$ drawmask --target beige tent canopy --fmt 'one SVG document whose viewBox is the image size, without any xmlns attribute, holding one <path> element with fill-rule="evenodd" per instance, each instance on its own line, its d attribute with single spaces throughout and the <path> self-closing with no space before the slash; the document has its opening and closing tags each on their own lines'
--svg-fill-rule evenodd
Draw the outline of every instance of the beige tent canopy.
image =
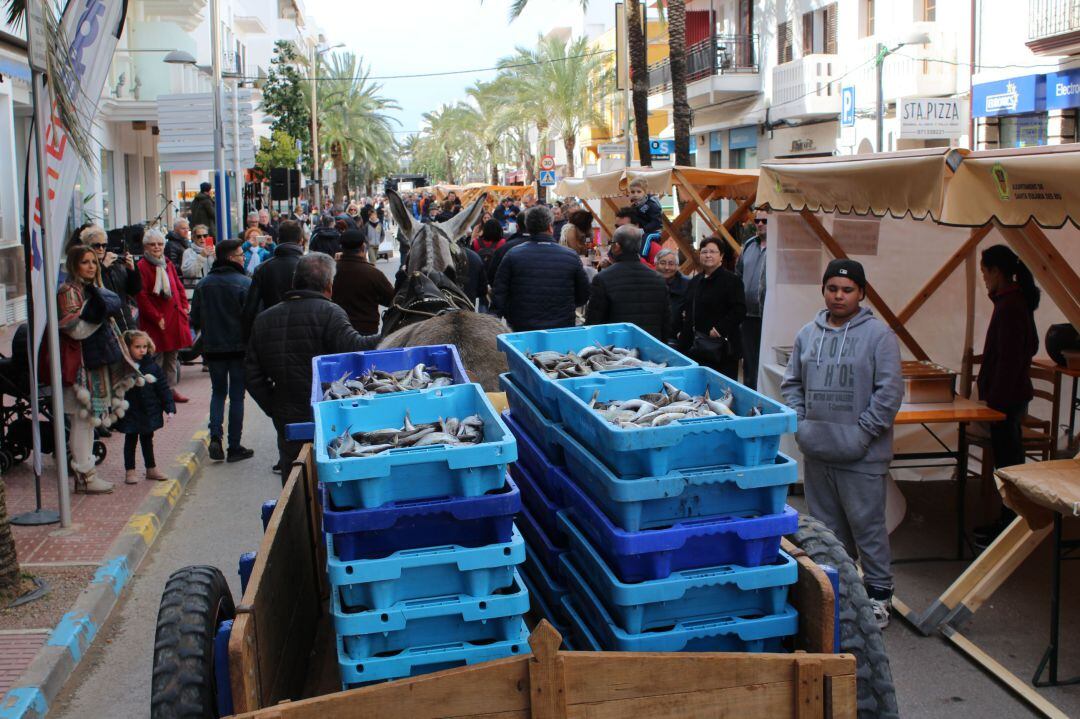
<svg viewBox="0 0 1080 719">
<path fill-rule="evenodd" d="M 613 198 L 627 195 L 629 182 L 638 176 L 648 179 L 650 192 L 660 195 L 670 194 L 674 185 L 685 199 L 678 216 L 669 222 L 665 216 L 661 240 L 673 239 L 687 258 L 689 267 L 696 265 L 696 250 L 679 229 L 697 213 L 713 232 L 720 234 L 739 252 L 740 245 L 731 235 L 731 228 L 744 218 L 753 204 L 758 181 L 758 170 L 718 169 L 704 169 L 677 166 L 669 169 L 631 168 L 578 178 L 565 178 L 554 188 L 557 195 L 578 197 L 610 238 L 613 230 L 603 222 L 600 213 L 590 206 L 589 201 L 599 199 L 609 210 L 618 211 L 619 205 Z M 722 220 L 710 209 L 708 202 L 719 199 L 735 200 L 739 205 L 727 219 Z"/>
</svg>

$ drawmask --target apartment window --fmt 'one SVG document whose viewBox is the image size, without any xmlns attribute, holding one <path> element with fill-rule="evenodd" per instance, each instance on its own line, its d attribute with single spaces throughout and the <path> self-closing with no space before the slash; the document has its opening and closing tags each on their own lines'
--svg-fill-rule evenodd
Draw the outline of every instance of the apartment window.
<svg viewBox="0 0 1080 719">
<path fill-rule="evenodd" d="M 793 45 L 792 24 L 789 20 L 779 24 L 777 32 L 778 52 L 778 65 L 793 61 Z"/>
<path fill-rule="evenodd" d="M 822 53 L 831 54 L 837 54 L 837 19 L 836 2 L 817 10 L 802 14 L 802 52 L 803 56 Z"/>
<path fill-rule="evenodd" d="M 823 17 L 824 33 L 824 52 L 827 54 L 837 54 L 837 4 L 833 3 L 824 7 L 821 11 Z"/>
<path fill-rule="evenodd" d="M 922 19 L 925 21 L 936 21 L 936 8 L 937 0 L 921 0 L 922 4 Z"/>
<path fill-rule="evenodd" d="M 871 36 L 875 34 L 875 0 L 864 0 L 864 36 Z"/>
<path fill-rule="evenodd" d="M 813 54 L 815 50 L 814 41 L 814 12 L 805 12 L 802 17 L 802 54 L 805 56 Z"/>
</svg>

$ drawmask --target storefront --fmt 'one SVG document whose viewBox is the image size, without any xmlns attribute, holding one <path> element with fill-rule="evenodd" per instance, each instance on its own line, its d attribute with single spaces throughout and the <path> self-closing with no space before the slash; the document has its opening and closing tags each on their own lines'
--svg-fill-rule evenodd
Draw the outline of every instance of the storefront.
<svg viewBox="0 0 1080 719">
<path fill-rule="evenodd" d="M 807 124 L 789 127 L 778 127 L 772 130 L 769 146 L 771 158 L 776 159 L 804 157 L 827 157 L 835 155 L 840 124 L 834 120 L 829 122 Z"/>
<path fill-rule="evenodd" d="M 977 83 L 973 86 L 973 114 L 979 125 L 978 137 L 981 149 L 1004 148 L 1019 148 L 1032 146 L 1062 144 L 1077 141 L 1077 109 L 1080 105 L 1080 68 L 1072 68 L 1050 73 L 1027 75 L 989 82 Z"/>
</svg>

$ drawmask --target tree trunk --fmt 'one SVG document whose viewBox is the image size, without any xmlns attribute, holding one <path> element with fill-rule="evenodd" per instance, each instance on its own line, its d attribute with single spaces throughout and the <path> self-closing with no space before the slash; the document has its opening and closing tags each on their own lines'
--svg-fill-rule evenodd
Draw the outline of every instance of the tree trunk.
<svg viewBox="0 0 1080 719">
<path fill-rule="evenodd" d="M 496 147 L 495 143 L 489 143 L 486 147 L 488 153 L 489 163 L 490 181 L 492 185 L 499 185 L 498 170 L 498 165 L 496 161 Z"/>
<path fill-rule="evenodd" d="M 648 96 L 649 84 L 646 49 L 642 23 L 642 12 L 640 3 L 636 0 L 627 3 L 627 21 L 629 40 L 630 72 L 632 84 L 632 100 L 634 119 L 640 162 L 641 166 L 651 166 L 651 157 L 649 141 L 648 114 Z M 631 163 L 627 157 L 627 166 Z"/>
<path fill-rule="evenodd" d="M 15 544 L 6 505 L 5 481 L 0 480 L 0 598 L 10 598 L 19 588 L 20 573 Z"/>
<path fill-rule="evenodd" d="M 675 147 L 675 165 L 688 166 L 694 164 L 690 155 L 690 133 L 691 113 L 687 98 L 687 90 L 686 29 L 686 14 L 685 0 L 668 0 L 668 23 L 672 93 L 673 99 L 673 116 Z"/>
<path fill-rule="evenodd" d="M 455 184 L 453 165 L 453 162 L 451 152 L 447 149 L 445 151 L 446 159 L 447 181 L 450 184 Z"/>
<path fill-rule="evenodd" d="M 575 172 L 574 151 L 576 143 L 576 137 L 572 134 L 563 135 L 563 142 L 567 157 L 567 177 L 571 177 L 575 176 Z"/>
</svg>

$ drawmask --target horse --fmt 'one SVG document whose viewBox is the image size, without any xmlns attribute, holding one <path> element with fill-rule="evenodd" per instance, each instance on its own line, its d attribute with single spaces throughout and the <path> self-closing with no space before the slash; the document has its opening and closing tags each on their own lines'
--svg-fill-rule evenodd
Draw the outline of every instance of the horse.
<svg viewBox="0 0 1080 719">
<path fill-rule="evenodd" d="M 392 304 L 383 314 L 383 337 L 379 348 L 391 348 L 438 344 L 452 344 L 457 346 L 463 363 L 471 378 L 480 383 L 486 391 L 499 391 L 498 376 L 508 371 L 504 356 L 497 350 L 495 337 L 508 331 L 502 321 L 493 316 L 476 312 L 461 287 L 467 277 L 468 265 L 466 254 L 455 240 L 466 234 L 483 212 L 485 192 L 453 218 L 443 223 L 420 223 L 411 216 L 398 194 L 392 190 L 387 192 L 391 213 L 399 229 L 399 241 L 409 252 L 402 258 L 405 276 L 399 287 Z"/>
</svg>

